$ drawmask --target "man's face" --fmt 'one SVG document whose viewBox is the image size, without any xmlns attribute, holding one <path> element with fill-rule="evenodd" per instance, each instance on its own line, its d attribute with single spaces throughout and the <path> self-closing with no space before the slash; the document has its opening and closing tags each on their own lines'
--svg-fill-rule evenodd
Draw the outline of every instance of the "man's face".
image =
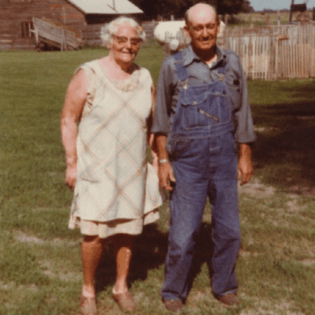
<svg viewBox="0 0 315 315">
<path fill-rule="evenodd" d="M 191 38 L 191 43 L 193 48 L 196 52 L 200 51 L 201 52 L 206 52 L 214 48 L 216 44 L 217 35 L 219 31 L 220 25 L 214 12 L 209 8 L 197 8 L 192 11 L 189 17 L 189 23 L 185 26 L 185 30 Z"/>
</svg>

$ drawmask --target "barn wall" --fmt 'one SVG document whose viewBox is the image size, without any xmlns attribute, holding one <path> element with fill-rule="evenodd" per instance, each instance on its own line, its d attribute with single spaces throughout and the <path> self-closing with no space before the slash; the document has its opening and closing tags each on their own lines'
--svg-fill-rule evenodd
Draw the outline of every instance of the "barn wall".
<svg viewBox="0 0 315 315">
<path fill-rule="evenodd" d="M 101 46 L 101 28 L 106 24 L 118 17 L 118 15 L 108 15 L 92 14 L 88 14 L 90 15 L 86 15 L 86 18 L 87 24 L 84 31 L 83 36 L 83 41 L 86 46 Z M 139 23 L 141 22 L 142 14 L 131 14 L 127 15 L 123 15 L 129 17 L 130 17 L 134 19 Z"/>
<path fill-rule="evenodd" d="M 33 35 L 29 31 L 31 28 L 32 17 L 36 17 L 41 18 L 45 17 L 55 21 L 60 22 L 76 29 L 82 34 L 85 27 L 85 18 L 84 14 L 65 0 L 0 0 L 0 49 L 24 48 L 35 49 L 34 39 L 29 36 Z"/>
<path fill-rule="evenodd" d="M 0 0 L 0 49 L 35 49 L 34 36 L 30 31 L 32 28 L 32 17 L 42 18 L 44 17 L 64 24 L 79 31 L 79 32 L 87 46 L 101 45 L 100 34 L 101 26 L 119 16 L 116 15 L 89 14 L 85 16 L 80 10 L 65 0 Z M 128 15 L 141 23 L 142 14 L 132 14 Z"/>
</svg>

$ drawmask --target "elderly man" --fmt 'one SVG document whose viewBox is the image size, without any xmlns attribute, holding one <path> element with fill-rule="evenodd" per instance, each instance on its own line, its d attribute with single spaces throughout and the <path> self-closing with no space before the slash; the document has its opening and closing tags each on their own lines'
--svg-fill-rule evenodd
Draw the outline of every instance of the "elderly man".
<svg viewBox="0 0 315 315">
<path fill-rule="evenodd" d="M 187 296 L 188 286 L 188 276 L 191 265 L 196 236 L 200 228 L 207 196 L 210 200 L 212 215 L 212 239 L 214 246 L 212 261 L 213 274 L 212 289 L 214 295 L 226 308 L 239 304 L 236 294 L 238 286 L 235 274 L 235 264 L 240 244 L 240 230 L 237 194 L 237 177 L 244 184 L 250 181 L 253 173 L 251 161 L 251 144 L 255 139 L 252 118 L 247 96 L 247 85 L 238 57 L 234 52 L 219 49 L 216 45 L 216 38 L 219 31 L 219 22 L 215 9 L 207 4 L 198 4 L 187 10 L 185 31 L 191 37 L 191 45 L 182 51 L 166 59 L 162 65 L 158 85 L 158 94 L 153 128 L 156 138 L 156 144 L 159 161 L 159 175 L 161 187 L 171 191 L 170 204 L 171 221 L 169 235 L 168 251 L 165 264 L 165 282 L 161 292 L 164 305 L 166 309 L 176 312 L 180 311 Z"/>
</svg>

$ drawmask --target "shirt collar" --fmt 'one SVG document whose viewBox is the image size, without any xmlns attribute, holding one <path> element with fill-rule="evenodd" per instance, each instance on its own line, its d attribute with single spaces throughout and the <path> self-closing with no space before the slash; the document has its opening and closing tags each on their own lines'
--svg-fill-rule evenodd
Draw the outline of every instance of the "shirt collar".
<svg viewBox="0 0 315 315">
<path fill-rule="evenodd" d="M 184 66 L 188 66 L 189 65 L 194 61 L 201 61 L 200 59 L 193 50 L 191 45 L 189 45 L 183 52 Z M 226 54 L 225 56 L 224 51 L 217 46 L 215 47 L 217 55 L 217 59 L 212 66 L 213 67 L 217 65 L 221 61 L 226 59 Z"/>
</svg>

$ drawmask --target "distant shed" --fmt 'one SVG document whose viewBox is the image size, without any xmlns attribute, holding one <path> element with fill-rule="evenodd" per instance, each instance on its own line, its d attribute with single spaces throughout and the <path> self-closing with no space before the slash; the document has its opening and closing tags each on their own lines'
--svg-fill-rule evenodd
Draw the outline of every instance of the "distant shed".
<svg viewBox="0 0 315 315">
<path fill-rule="evenodd" d="M 35 45 L 34 34 L 30 31 L 33 29 L 32 18 L 46 18 L 63 24 L 76 30 L 82 36 L 84 43 L 88 45 L 99 44 L 99 35 L 101 26 L 105 23 L 120 15 L 127 15 L 139 20 L 144 12 L 127 0 L 31 0 L 0 0 L 0 50 L 7 49 L 35 49 Z"/>
</svg>

